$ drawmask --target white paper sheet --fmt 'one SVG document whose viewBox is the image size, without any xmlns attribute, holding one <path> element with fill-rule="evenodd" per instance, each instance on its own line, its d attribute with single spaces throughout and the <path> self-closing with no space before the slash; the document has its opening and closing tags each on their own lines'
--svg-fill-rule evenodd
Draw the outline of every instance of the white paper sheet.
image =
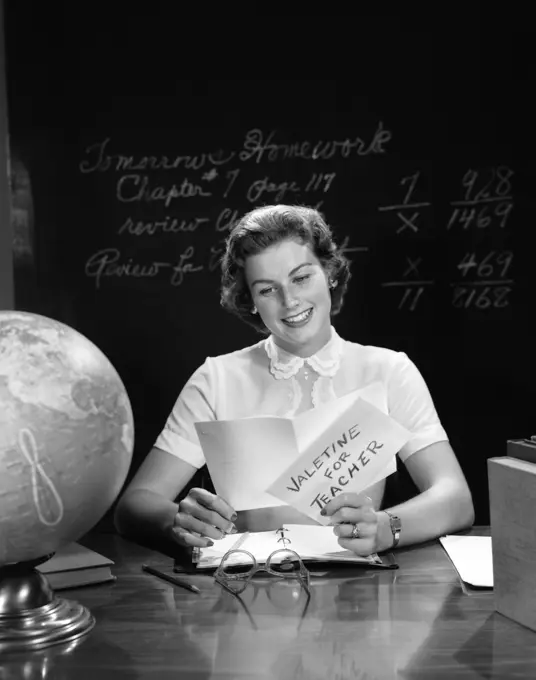
<svg viewBox="0 0 536 680">
<path fill-rule="evenodd" d="M 237 511 L 285 505 L 286 501 L 275 496 L 269 492 L 269 487 L 308 451 L 317 450 L 325 439 L 330 437 L 330 425 L 353 427 L 356 417 L 368 407 L 367 414 L 374 413 L 372 430 L 376 437 L 386 437 L 386 423 L 395 424 L 387 428 L 390 432 L 403 430 L 407 435 L 389 447 L 392 451 L 390 455 L 382 457 L 383 465 L 376 462 L 373 474 L 366 474 L 367 487 L 396 471 L 396 453 L 409 437 L 405 430 L 381 411 L 386 408 L 384 390 L 380 383 L 373 383 L 367 387 L 303 413 L 293 418 L 263 416 L 232 420 L 195 423 L 196 429 L 216 492 L 230 503 Z M 320 449 L 323 450 L 331 443 L 331 439 Z M 316 518 L 318 513 L 306 513 Z M 357 404 L 366 400 L 364 407 Z"/>
<path fill-rule="evenodd" d="M 448 535 L 439 539 L 443 547 L 449 556 L 462 581 L 472 586 L 493 588 L 492 537 L 455 535 Z"/>
</svg>

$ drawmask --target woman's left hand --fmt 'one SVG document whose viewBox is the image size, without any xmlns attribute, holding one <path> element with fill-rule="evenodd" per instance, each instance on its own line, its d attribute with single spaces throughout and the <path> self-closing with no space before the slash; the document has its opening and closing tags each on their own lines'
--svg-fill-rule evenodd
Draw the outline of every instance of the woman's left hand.
<svg viewBox="0 0 536 680">
<path fill-rule="evenodd" d="M 377 552 L 379 545 L 379 527 L 378 514 L 373 508 L 371 499 L 354 493 L 342 493 L 327 504 L 320 513 L 324 516 L 330 518 L 330 524 L 334 525 L 334 534 L 339 537 L 338 542 L 342 547 L 362 556 L 367 556 Z"/>
</svg>

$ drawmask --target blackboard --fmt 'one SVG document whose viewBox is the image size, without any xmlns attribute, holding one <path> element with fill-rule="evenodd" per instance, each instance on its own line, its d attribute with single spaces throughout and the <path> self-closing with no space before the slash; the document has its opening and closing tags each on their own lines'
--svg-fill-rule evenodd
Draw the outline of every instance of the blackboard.
<svg viewBox="0 0 536 680">
<path fill-rule="evenodd" d="M 393 20 L 366 31 L 331 34 L 321 18 L 311 17 L 300 33 L 276 25 L 255 40 L 228 36 L 219 51 L 199 21 L 178 31 L 163 10 L 79 21 L 56 10 L 24 12 L 24 2 L 6 11 L 8 87 L 12 155 L 30 177 L 32 204 L 32 256 L 16 260 L 16 306 L 60 318 L 88 336 L 107 354 L 123 378 L 133 405 L 137 428 L 134 470 L 152 445 L 182 385 L 206 356 L 228 352 L 259 340 L 257 333 L 220 309 L 218 257 L 231 219 L 256 205 L 279 202 L 314 204 L 323 212 L 352 261 L 353 277 L 337 327 L 345 339 L 406 351 L 423 373 L 472 489 L 477 507 L 477 521 L 488 522 L 486 458 L 505 454 L 507 438 L 531 435 L 535 398 L 533 233 L 530 192 L 534 178 L 526 136 L 531 116 L 528 82 L 530 33 L 509 23 L 412 26 Z M 225 44 L 238 50 L 238 70 L 224 71 Z M 260 52 L 270 68 L 260 74 Z M 229 72 L 250 77 L 231 80 Z"/>
</svg>

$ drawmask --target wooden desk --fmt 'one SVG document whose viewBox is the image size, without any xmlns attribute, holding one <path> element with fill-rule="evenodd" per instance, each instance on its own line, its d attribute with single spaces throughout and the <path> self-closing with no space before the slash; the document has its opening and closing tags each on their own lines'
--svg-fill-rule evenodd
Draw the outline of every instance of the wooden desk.
<svg viewBox="0 0 536 680">
<path fill-rule="evenodd" d="M 398 571 L 365 571 L 352 567 L 330 576 L 314 576 L 310 604 L 302 617 L 306 594 L 297 586 L 280 582 L 251 587 L 242 596 L 248 610 L 208 576 L 190 577 L 202 590 L 201 596 L 173 586 L 141 571 L 142 562 L 169 569 L 170 559 L 110 534 L 89 537 L 82 542 L 115 560 L 116 582 L 61 592 L 64 597 L 77 600 L 89 607 L 98 621 L 92 632 L 71 648 L 55 648 L 33 655 L 0 659 L 0 678 L 6 678 L 127 679 L 143 678 L 234 679 L 377 680 L 429 678 L 436 680 L 461 678 L 505 680 L 512 677 L 536 678 L 536 634 L 494 612 L 492 591 L 463 592 L 456 575 L 439 543 L 397 551 Z M 473 534 L 487 534 L 486 529 L 473 529 Z"/>
</svg>

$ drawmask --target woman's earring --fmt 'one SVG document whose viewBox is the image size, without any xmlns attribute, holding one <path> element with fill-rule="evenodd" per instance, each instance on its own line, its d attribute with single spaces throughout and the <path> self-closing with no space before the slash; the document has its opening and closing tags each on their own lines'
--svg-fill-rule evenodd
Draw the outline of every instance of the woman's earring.
<svg viewBox="0 0 536 680">
<path fill-rule="evenodd" d="M 336 288 L 338 284 L 338 282 L 331 279 L 329 281 L 329 287 L 332 289 Z"/>
<path fill-rule="evenodd" d="M 252 314 L 258 314 L 258 311 L 255 305 L 254 307 L 253 305 Z"/>
</svg>

